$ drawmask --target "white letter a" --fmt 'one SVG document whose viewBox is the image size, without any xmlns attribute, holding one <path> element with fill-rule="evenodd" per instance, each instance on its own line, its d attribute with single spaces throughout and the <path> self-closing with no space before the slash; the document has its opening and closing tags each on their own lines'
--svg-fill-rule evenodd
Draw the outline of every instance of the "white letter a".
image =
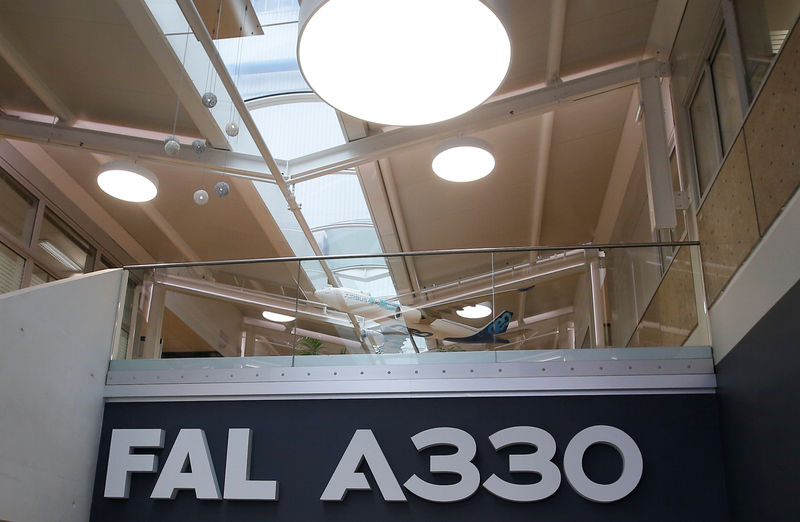
<svg viewBox="0 0 800 522">
<path fill-rule="evenodd" d="M 365 460 L 372 473 L 385 501 L 391 501 L 404 502 L 406 499 L 394 474 L 372 431 L 368 429 L 358 429 L 354 434 L 321 496 L 322 501 L 342 501 L 348 490 L 370 490 L 371 488 L 364 473 L 356 471 Z"/>
</svg>

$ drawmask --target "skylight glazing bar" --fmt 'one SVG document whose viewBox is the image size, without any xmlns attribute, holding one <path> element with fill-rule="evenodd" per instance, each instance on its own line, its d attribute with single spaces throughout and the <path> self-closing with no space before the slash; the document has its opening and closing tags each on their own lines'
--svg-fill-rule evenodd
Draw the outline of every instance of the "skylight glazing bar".
<svg viewBox="0 0 800 522">
<path fill-rule="evenodd" d="M 217 73 L 223 86 L 232 100 L 234 106 L 239 113 L 245 128 L 249 131 L 257 147 L 274 178 L 277 185 L 287 202 L 305 236 L 317 256 L 322 254 L 304 217 L 294 197 L 276 163 L 255 122 L 248 110 L 213 42 L 196 8 L 191 0 L 177 0 L 189 23 Z M 336 282 L 336 278 L 325 262 L 319 262 L 332 285 Z M 358 338 L 363 339 L 360 326 L 355 316 L 348 314 Z M 362 341 L 364 351 L 369 352 L 368 346 Z"/>
</svg>

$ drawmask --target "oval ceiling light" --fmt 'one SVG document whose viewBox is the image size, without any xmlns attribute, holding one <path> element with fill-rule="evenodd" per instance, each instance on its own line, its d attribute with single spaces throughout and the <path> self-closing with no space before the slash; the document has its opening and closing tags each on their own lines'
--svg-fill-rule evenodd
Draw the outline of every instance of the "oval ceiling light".
<svg viewBox="0 0 800 522">
<path fill-rule="evenodd" d="M 461 309 L 456 311 L 456 314 L 462 317 L 470 319 L 474 319 L 488 317 L 491 313 L 491 308 L 484 303 L 480 303 L 473 306 L 466 306 Z"/>
<path fill-rule="evenodd" d="M 298 44 L 298 62 L 306 82 L 323 100 L 340 111 L 361 119 L 382 124 L 403 126 L 428 124 L 449 119 L 469 111 L 483 102 L 497 89 L 507 73 L 511 55 L 510 41 L 504 26 L 496 14 L 482 0 L 304 0 L 301 5 Z"/>
<path fill-rule="evenodd" d="M 118 199 L 131 202 L 144 202 L 152 200 L 157 194 L 158 181 L 155 175 L 144 167 L 128 161 L 115 161 L 106 163 L 102 166 L 97 178 L 97 183 L 104 192 Z"/>
<path fill-rule="evenodd" d="M 484 141 L 477 138 L 461 137 L 444 141 L 435 149 L 432 162 L 432 169 L 436 175 L 448 181 L 461 182 L 473 181 L 484 177 L 491 173 L 495 166 L 495 161 L 490 145 Z"/>
<path fill-rule="evenodd" d="M 262 316 L 266 319 L 275 322 L 284 323 L 293 321 L 295 319 L 294 317 L 276 313 L 269 311 L 263 311 Z"/>
</svg>

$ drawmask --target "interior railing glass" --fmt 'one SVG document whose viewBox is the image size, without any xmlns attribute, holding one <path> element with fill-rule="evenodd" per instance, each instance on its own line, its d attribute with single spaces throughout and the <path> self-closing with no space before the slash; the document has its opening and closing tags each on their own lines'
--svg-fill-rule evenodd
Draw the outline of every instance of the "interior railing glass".
<svg viewBox="0 0 800 522">
<path fill-rule="evenodd" d="M 518 248 L 457 250 L 401 254 L 315 257 L 162 264 L 126 267 L 129 279 L 125 310 L 119 344 L 112 357 L 112 368 L 144 368 L 153 360 L 180 359 L 180 367 L 209 364 L 215 367 L 349 365 L 392 363 L 413 364 L 428 362 L 495 362 L 515 360 L 572 360 L 576 357 L 625 358 L 625 348 L 709 346 L 707 317 L 697 242 L 625 245 L 584 245 L 561 248 Z M 611 347 L 615 350 L 576 351 Z"/>
</svg>

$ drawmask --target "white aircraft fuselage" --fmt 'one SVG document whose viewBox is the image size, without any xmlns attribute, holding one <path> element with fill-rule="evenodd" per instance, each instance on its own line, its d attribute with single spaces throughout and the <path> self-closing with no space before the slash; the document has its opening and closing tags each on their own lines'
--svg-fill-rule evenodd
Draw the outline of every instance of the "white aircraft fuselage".
<svg viewBox="0 0 800 522">
<path fill-rule="evenodd" d="M 480 340 L 469 338 L 484 331 L 476 328 L 443 318 L 438 318 L 432 321 L 426 321 L 424 314 L 420 309 L 403 305 L 399 303 L 373 297 L 368 293 L 355 289 L 330 287 L 315 291 L 315 297 L 321 302 L 337 310 L 355 315 L 381 323 L 393 322 L 398 320 L 404 322 L 409 332 L 416 336 L 425 337 L 432 336 L 454 342 L 488 342 L 484 335 Z M 511 316 L 511 312 L 504 312 L 492 322 L 483 329 L 485 330 L 498 321 L 492 333 L 504 333 Z"/>
<path fill-rule="evenodd" d="M 353 289 L 329 287 L 315 291 L 315 295 L 321 302 L 338 310 L 357 315 L 377 321 L 393 319 L 401 319 L 409 323 L 419 323 L 422 318 L 422 314 L 418 309 L 381 299 L 376 298 L 365 292 Z"/>
</svg>

